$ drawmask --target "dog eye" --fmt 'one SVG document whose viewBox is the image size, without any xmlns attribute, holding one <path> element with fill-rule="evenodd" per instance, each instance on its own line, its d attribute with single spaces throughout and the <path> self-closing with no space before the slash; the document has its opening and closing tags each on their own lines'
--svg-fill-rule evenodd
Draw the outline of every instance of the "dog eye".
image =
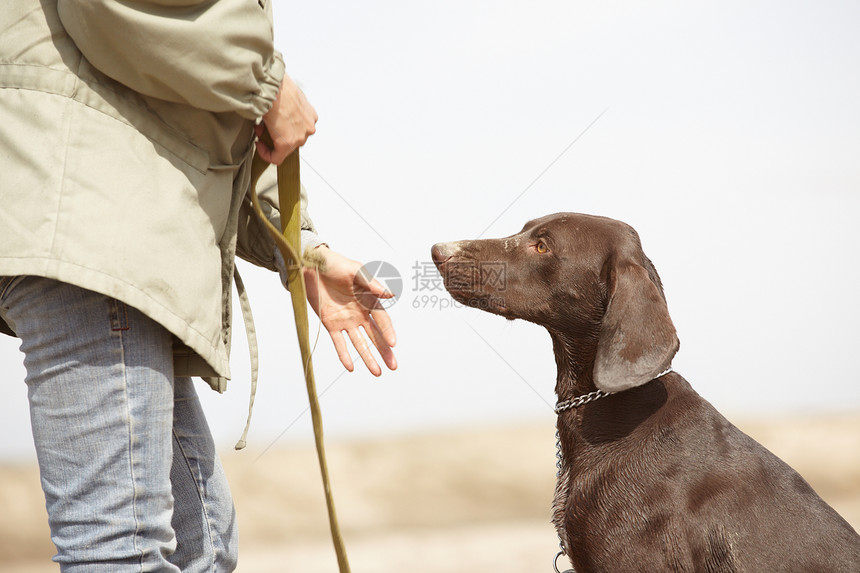
<svg viewBox="0 0 860 573">
<path fill-rule="evenodd" d="M 545 242 L 541 241 L 539 241 L 536 245 L 536 251 L 541 254 L 547 253 L 548 249 L 548 248 Z"/>
</svg>

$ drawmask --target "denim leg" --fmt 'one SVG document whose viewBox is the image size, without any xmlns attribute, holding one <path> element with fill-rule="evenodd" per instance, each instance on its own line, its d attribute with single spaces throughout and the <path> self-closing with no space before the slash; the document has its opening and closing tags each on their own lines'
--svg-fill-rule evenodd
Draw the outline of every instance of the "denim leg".
<svg viewBox="0 0 860 573">
<path fill-rule="evenodd" d="M 175 505 L 173 523 L 178 543 L 176 552 L 170 559 L 183 573 L 228 572 L 236 569 L 238 541 L 236 519 L 231 493 L 191 378 L 176 378 L 175 385 L 173 441 L 173 464 L 171 475 Z"/>
<path fill-rule="evenodd" d="M 52 537 L 58 552 L 55 558 L 64 573 L 180 572 L 168 559 L 177 546 L 172 524 L 173 498 L 170 482 L 174 393 L 171 335 L 161 326 L 121 302 L 71 285 L 36 277 L 4 278 L 0 282 L 0 311 L 22 340 L 33 433 Z"/>
</svg>

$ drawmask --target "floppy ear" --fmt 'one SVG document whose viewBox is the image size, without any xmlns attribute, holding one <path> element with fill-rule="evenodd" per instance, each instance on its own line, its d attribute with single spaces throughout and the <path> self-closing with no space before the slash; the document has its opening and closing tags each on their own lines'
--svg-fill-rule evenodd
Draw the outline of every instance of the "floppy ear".
<svg viewBox="0 0 860 573">
<path fill-rule="evenodd" d="M 635 263 L 626 262 L 612 269 L 609 279 L 609 302 L 601 325 L 593 374 L 596 387 L 607 392 L 617 392 L 647 383 L 668 368 L 679 347 L 679 342 L 665 299 L 645 268 Z"/>
</svg>

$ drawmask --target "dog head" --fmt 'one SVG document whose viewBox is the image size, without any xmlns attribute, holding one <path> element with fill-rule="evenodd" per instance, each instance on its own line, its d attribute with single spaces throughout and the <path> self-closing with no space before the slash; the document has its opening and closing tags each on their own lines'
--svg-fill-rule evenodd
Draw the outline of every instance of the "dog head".
<svg viewBox="0 0 860 573">
<path fill-rule="evenodd" d="M 646 383 L 668 367 L 679 345 L 657 272 L 642 250 L 638 234 L 629 225 L 608 218 L 572 213 L 557 213 L 528 222 L 520 232 L 505 238 L 439 243 L 432 247 L 431 254 L 452 297 L 463 304 L 513 319 L 520 318 L 544 326 L 555 336 L 564 339 L 575 352 L 583 355 L 574 357 L 578 362 L 592 364 L 593 383 L 603 391 L 616 392 Z"/>
</svg>

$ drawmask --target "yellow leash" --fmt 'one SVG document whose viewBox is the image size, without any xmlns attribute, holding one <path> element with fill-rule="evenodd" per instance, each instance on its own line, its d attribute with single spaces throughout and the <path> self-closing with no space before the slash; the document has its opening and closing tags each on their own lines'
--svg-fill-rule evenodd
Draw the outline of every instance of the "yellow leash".
<svg viewBox="0 0 860 573">
<path fill-rule="evenodd" d="M 300 252 L 300 171 L 299 152 L 297 148 L 277 169 L 279 200 L 282 230 L 277 230 L 262 213 L 256 191 L 257 180 L 269 164 L 255 154 L 252 167 L 251 196 L 255 211 L 265 225 L 282 255 L 288 270 L 288 286 L 292 301 L 297 333 L 303 364 L 318 457 L 324 488 L 332 539 L 336 554 L 340 573 L 349 573 L 350 569 L 343 540 L 337 519 L 325 454 L 322 421 L 312 364 L 309 336 L 309 325 L 305 285 L 302 270 L 305 265 Z M 266 140 L 269 134 L 264 134 L 263 140 L 271 146 L 271 139 Z"/>
</svg>

